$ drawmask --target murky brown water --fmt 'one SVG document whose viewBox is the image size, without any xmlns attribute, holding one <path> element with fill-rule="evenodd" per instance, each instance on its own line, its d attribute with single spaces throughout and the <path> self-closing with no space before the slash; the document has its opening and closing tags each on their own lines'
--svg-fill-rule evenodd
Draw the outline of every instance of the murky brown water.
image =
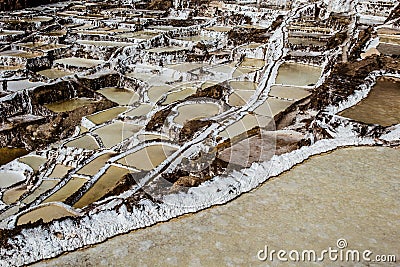
<svg viewBox="0 0 400 267">
<path fill-rule="evenodd" d="M 72 212 L 63 207 L 56 205 L 50 204 L 52 205 L 42 206 L 31 211 L 19 217 L 17 221 L 17 225 L 27 224 L 27 223 L 31 222 L 35 222 L 39 220 L 39 219 L 43 219 L 43 222 L 49 222 L 55 219 L 61 218 L 69 216 L 75 216 L 75 213 Z"/>
<path fill-rule="evenodd" d="M 131 172 L 127 169 L 119 167 L 114 166 L 110 166 L 107 170 L 99 179 L 82 197 L 78 202 L 74 204 L 74 208 L 81 208 L 86 206 L 98 200 L 102 197 L 108 192 L 112 190 L 123 177 L 125 175 Z"/>
<path fill-rule="evenodd" d="M 117 121 L 110 124 L 104 126 L 93 131 L 93 133 L 97 134 L 101 139 L 103 143 L 106 148 L 110 148 L 115 145 L 130 137 L 139 131 L 143 126 L 138 125 L 134 124 L 126 123 L 119 121 Z"/>
<path fill-rule="evenodd" d="M 285 100 L 273 98 L 270 97 L 262 104 L 254 110 L 255 113 L 260 115 L 273 117 L 281 112 L 285 110 L 295 102 L 290 100 Z"/>
<path fill-rule="evenodd" d="M 67 76 L 72 75 L 72 73 L 67 71 L 57 69 L 53 68 L 52 69 L 48 69 L 40 71 L 37 73 L 39 74 L 46 77 L 50 79 L 54 79 L 61 78 Z"/>
<path fill-rule="evenodd" d="M 132 104 L 138 100 L 139 99 L 139 95 L 135 92 L 123 88 L 109 87 L 96 91 L 101 94 L 111 101 L 116 103 L 120 105 L 127 105 Z"/>
<path fill-rule="evenodd" d="M 77 99 L 72 99 L 53 103 L 49 104 L 46 104 L 45 107 L 52 111 L 57 113 L 66 112 L 72 111 L 80 107 L 82 107 L 86 105 L 98 102 L 96 100 L 88 98 L 75 98 Z"/>
<path fill-rule="evenodd" d="M 180 124 L 180 125 L 184 125 L 187 121 L 197 119 L 208 118 L 214 116 L 218 114 L 220 109 L 219 105 L 212 103 L 196 103 L 194 104 L 189 104 L 181 106 L 177 109 L 178 113 L 178 115 L 174 118 L 174 122 Z"/>
<path fill-rule="evenodd" d="M 65 146 L 69 147 L 73 147 L 82 148 L 90 150 L 95 150 L 99 148 L 99 146 L 95 138 L 89 135 L 85 135 L 80 137 L 65 144 Z"/>
<path fill-rule="evenodd" d="M 276 84 L 290 85 L 299 86 L 305 86 L 312 85 L 316 84 L 321 74 L 321 68 L 309 65 L 302 64 L 296 63 L 285 63 L 280 66 L 276 80 Z"/>
<path fill-rule="evenodd" d="M 22 148 L 10 148 L 6 147 L 4 148 L 0 148 L 0 165 L 6 164 L 7 163 L 19 157 L 26 155 L 28 152 L 26 149 Z"/>
<path fill-rule="evenodd" d="M 70 196 L 82 187 L 87 181 L 87 179 L 80 178 L 76 177 L 73 177 L 68 183 L 56 192 L 47 198 L 43 203 L 54 202 L 62 202 L 64 201 Z"/>
<path fill-rule="evenodd" d="M 115 153 L 105 153 L 96 158 L 87 164 L 78 171 L 77 172 L 78 174 L 82 174 L 86 175 L 91 176 L 95 175 L 105 164 L 110 158 L 116 155 Z"/>
<path fill-rule="evenodd" d="M 269 95 L 272 96 L 281 98 L 292 99 L 297 100 L 302 99 L 312 94 L 311 93 L 311 92 L 306 90 L 302 88 L 289 86 L 272 86 Z"/>
<path fill-rule="evenodd" d="M 166 145 L 150 145 L 131 154 L 119 160 L 118 159 L 118 163 L 128 166 L 134 167 L 140 170 L 152 170 L 165 160 L 169 156 L 177 150 L 176 148 Z"/>
<path fill-rule="evenodd" d="M 128 109 L 125 107 L 115 107 L 110 109 L 88 116 L 87 115 L 87 119 L 88 119 L 93 122 L 93 123 L 98 125 L 106 122 L 118 117 L 118 115 L 126 111 Z"/>
<path fill-rule="evenodd" d="M 400 79 L 388 78 L 381 78 L 377 80 L 377 84 L 373 87 L 368 96 L 356 105 L 341 112 L 340 115 L 346 117 L 365 123 L 376 124 L 387 126 L 400 123 Z"/>
</svg>

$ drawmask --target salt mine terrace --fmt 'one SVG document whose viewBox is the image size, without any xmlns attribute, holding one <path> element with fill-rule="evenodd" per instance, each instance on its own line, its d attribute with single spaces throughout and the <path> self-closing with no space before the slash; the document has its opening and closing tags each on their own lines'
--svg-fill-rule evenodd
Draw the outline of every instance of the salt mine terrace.
<svg viewBox="0 0 400 267">
<path fill-rule="evenodd" d="M 335 149 L 340 146 L 384 144 L 395 147 L 399 121 L 399 106 L 394 100 L 389 109 L 381 108 L 387 99 L 399 99 L 399 20 L 385 21 L 395 7 L 395 0 L 379 4 L 380 10 L 368 9 L 371 1 L 362 1 L 350 10 L 333 11 L 321 1 L 285 6 L 258 6 L 218 3 L 218 10 L 199 13 L 199 8 L 160 10 L 135 9 L 130 5 L 90 1 L 68 2 L 4 13 L 0 23 L 0 164 L 0 246 L 22 254 L 19 260 L 7 255 L 4 261 L 22 265 L 101 241 L 114 235 L 228 201 L 313 155 Z M 46 227 L 82 227 L 77 236 L 89 243 L 76 243 L 30 257 L 23 245 L 14 245 L 22 231 L 36 231 L 42 225 Z M 244 173 L 282 161 L 271 172 L 260 174 L 254 180 Z M 160 215 L 146 215 L 148 202 L 167 212 Z M 116 214 L 129 218 L 138 217 L 114 228 Z M 105 235 L 96 236 L 96 229 L 108 226 L 97 224 L 101 221 L 110 222 Z M 243 187 L 231 191 L 238 173 Z M 93 229 L 87 230 L 85 222 L 93 220 Z M 189 205 L 197 201 L 204 203 L 195 208 Z M 172 205 L 159 204 L 165 199 L 172 201 Z"/>
</svg>

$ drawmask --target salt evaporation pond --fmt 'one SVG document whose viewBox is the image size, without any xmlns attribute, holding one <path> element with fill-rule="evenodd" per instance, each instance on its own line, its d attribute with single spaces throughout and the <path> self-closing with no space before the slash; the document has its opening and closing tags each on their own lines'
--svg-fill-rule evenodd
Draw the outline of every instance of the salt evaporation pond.
<svg viewBox="0 0 400 267">
<path fill-rule="evenodd" d="M 140 130 L 143 126 L 138 125 L 134 124 L 126 123 L 120 121 L 116 121 L 112 123 L 104 126 L 93 131 L 93 133 L 97 134 L 99 136 L 103 143 L 106 148 L 110 148 L 123 141 L 123 140 L 132 136 Z"/>
<path fill-rule="evenodd" d="M 268 95 L 281 98 L 292 99 L 297 100 L 302 99 L 312 94 L 311 93 L 311 92 L 305 89 L 299 87 L 287 86 L 272 86 L 270 91 Z"/>
<path fill-rule="evenodd" d="M 229 138 L 231 139 L 245 133 L 250 130 L 256 127 L 262 128 L 267 126 L 267 125 L 273 121 L 271 117 L 264 116 L 260 115 L 248 114 L 243 117 L 243 118 L 236 122 L 230 125 L 223 131 L 218 135 L 224 138 Z"/>
<path fill-rule="evenodd" d="M 0 52 L 0 56 L 10 57 L 14 57 L 28 59 L 35 58 L 40 56 L 44 56 L 42 52 L 30 52 L 19 50 L 8 50 L 6 51 Z"/>
<path fill-rule="evenodd" d="M 148 171 L 153 169 L 156 167 L 177 150 L 176 148 L 165 144 L 156 144 L 148 146 L 130 154 L 122 159 L 118 160 L 118 163 L 128 166 L 133 167 L 139 170 L 144 170 Z"/>
<path fill-rule="evenodd" d="M 117 154 L 112 152 L 108 152 L 101 155 L 94 159 L 77 171 L 77 174 L 92 176 L 99 172 L 99 171 L 106 163 L 109 159 L 116 155 Z"/>
<path fill-rule="evenodd" d="M 276 84 L 288 85 L 301 86 L 311 86 L 315 85 L 318 81 L 321 74 L 322 68 L 304 64 L 297 63 L 285 62 L 280 66 L 276 80 Z"/>
<path fill-rule="evenodd" d="M 294 101 L 292 100 L 286 100 L 274 98 L 269 97 L 266 101 L 254 110 L 255 113 L 261 115 L 265 116 L 274 117 L 278 114 L 284 111 L 294 103 Z"/>
<path fill-rule="evenodd" d="M 254 91 L 244 90 L 237 90 L 230 94 L 228 100 L 228 104 L 232 106 L 239 107 L 243 106 L 248 103 L 248 102 L 253 95 L 254 95 Z"/>
<path fill-rule="evenodd" d="M 73 205 L 76 208 L 82 208 L 98 200 L 112 190 L 125 175 L 126 175 L 132 172 L 125 168 L 118 167 L 111 165 L 106 171 L 84 195 Z"/>
<path fill-rule="evenodd" d="M 3 193 L 2 200 L 4 203 L 9 204 L 15 203 L 27 190 L 27 189 L 26 185 L 20 185 L 22 186 L 15 187 L 8 190 Z"/>
<path fill-rule="evenodd" d="M 400 79 L 396 78 L 379 78 L 375 86 L 371 90 L 366 98 L 356 105 L 347 109 L 340 113 L 341 116 L 347 117 L 357 121 L 373 124 L 379 124 L 383 126 L 388 126 L 400 123 Z"/>
<path fill-rule="evenodd" d="M 70 196 L 82 187 L 88 180 L 83 178 L 75 177 L 72 178 L 72 179 L 68 181 L 66 185 L 61 188 L 53 194 L 48 197 L 44 202 L 44 203 L 55 202 L 62 202 L 64 201 Z"/>
<path fill-rule="evenodd" d="M 126 111 L 129 108 L 123 107 L 113 107 L 115 108 L 108 109 L 94 114 L 86 117 L 86 118 L 92 122 L 97 125 L 99 125 L 106 122 L 116 118 L 118 117 L 118 115 Z"/>
<path fill-rule="evenodd" d="M 153 106 L 148 104 L 140 104 L 140 105 L 125 113 L 124 115 L 130 117 L 137 117 L 146 115 L 152 110 Z"/>
<path fill-rule="evenodd" d="M 187 87 L 184 89 L 182 89 L 178 91 L 174 91 L 168 94 L 167 94 L 166 98 L 162 103 L 162 105 L 167 105 L 177 101 L 186 99 L 188 97 L 193 94 L 197 91 L 197 88 L 193 87 Z"/>
<path fill-rule="evenodd" d="M 98 101 L 88 98 L 73 98 L 75 99 L 71 99 L 63 101 L 46 104 L 45 107 L 52 111 L 56 113 L 69 112 L 89 104 L 97 103 Z"/>
<path fill-rule="evenodd" d="M 132 104 L 137 101 L 139 100 L 139 95 L 135 92 L 127 89 L 114 87 L 109 87 L 98 90 L 97 92 L 101 94 L 107 98 L 107 99 L 120 105 L 127 105 Z"/>
<path fill-rule="evenodd" d="M 99 145 L 94 137 L 93 137 L 89 135 L 84 135 L 65 144 L 66 147 L 72 147 L 81 148 L 89 150 L 94 150 L 99 149 Z"/>
<path fill-rule="evenodd" d="M 74 67 L 81 68 L 91 68 L 99 65 L 104 63 L 104 61 L 102 60 L 90 59 L 74 57 L 68 57 L 70 58 L 65 58 L 59 59 L 54 61 L 55 64 L 57 64 Z"/>
<path fill-rule="evenodd" d="M 22 201 L 23 203 L 28 204 L 32 203 L 34 200 L 42 194 L 55 187 L 59 182 L 59 180 L 44 180 L 38 187 L 25 198 Z"/>
<path fill-rule="evenodd" d="M 20 91 L 31 88 L 35 87 L 46 84 L 42 82 L 32 82 L 27 79 L 22 79 L 24 80 L 8 81 L 7 82 L 7 90 L 10 91 L 15 92 Z"/>
<path fill-rule="evenodd" d="M 41 165 L 45 163 L 48 160 L 45 158 L 40 156 L 32 155 L 28 155 L 18 159 L 19 162 L 26 164 L 31 167 L 34 171 L 38 171 Z"/>
<path fill-rule="evenodd" d="M 72 73 L 67 71 L 54 68 L 50 68 L 52 69 L 48 69 L 37 72 L 37 73 L 50 79 L 56 79 L 71 75 L 74 73 Z"/>
<path fill-rule="evenodd" d="M 50 205 L 41 206 L 20 216 L 17 221 L 17 225 L 21 225 L 35 222 L 41 219 L 46 223 L 60 218 L 76 216 L 77 214 L 71 210 L 68 209 L 62 206 L 54 204 L 50 204 Z"/>
<path fill-rule="evenodd" d="M 178 115 L 173 119 L 175 123 L 177 123 L 181 125 L 183 125 L 188 121 L 198 119 L 208 118 L 216 115 L 219 114 L 220 109 L 219 105 L 218 105 L 214 103 L 191 103 L 193 104 L 188 104 L 178 107 L 177 112 L 178 110 Z"/>
</svg>

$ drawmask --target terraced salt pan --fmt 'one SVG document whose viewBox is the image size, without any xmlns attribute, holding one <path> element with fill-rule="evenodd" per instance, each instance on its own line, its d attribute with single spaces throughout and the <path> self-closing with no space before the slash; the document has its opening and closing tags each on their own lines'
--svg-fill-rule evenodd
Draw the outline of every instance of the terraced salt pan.
<svg viewBox="0 0 400 267">
<path fill-rule="evenodd" d="M 93 131 L 93 133 L 97 134 L 101 139 L 103 143 L 106 148 L 110 148 L 130 137 L 137 133 L 143 126 L 138 125 L 134 124 L 126 123 L 120 121 L 116 121 L 108 125 L 106 125 Z"/>
<path fill-rule="evenodd" d="M 266 101 L 254 110 L 255 113 L 261 115 L 271 117 L 273 117 L 280 113 L 284 111 L 295 102 L 291 100 L 284 100 L 273 98 L 268 98 Z"/>
<path fill-rule="evenodd" d="M 262 59 L 250 58 L 246 58 L 240 63 L 240 67 L 245 68 L 261 69 L 261 68 L 265 66 L 266 62 Z"/>
<path fill-rule="evenodd" d="M 116 118 L 118 117 L 118 115 L 124 112 L 129 108 L 126 107 L 113 107 L 115 108 L 108 109 L 97 113 L 86 117 L 87 119 L 97 125 L 99 125 L 106 122 Z"/>
<path fill-rule="evenodd" d="M 92 176 L 99 172 L 99 171 L 106 163 L 109 159 L 116 155 L 116 153 L 109 152 L 101 155 L 91 161 L 87 164 L 83 166 L 80 170 L 77 171 L 77 174 L 81 174 L 85 175 Z"/>
<path fill-rule="evenodd" d="M 388 126 L 400 123 L 400 79 L 396 78 L 378 78 L 376 85 L 371 90 L 367 97 L 358 104 L 343 111 L 339 115 L 350 118 L 357 121 L 373 124 L 379 124 L 383 126 Z"/>
<path fill-rule="evenodd" d="M 88 98 L 73 98 L 75 99 L 71 99 L 63 101 L 43 105 L 47 108 L 52 111 L 56 113 L 69 112 L 89 104 L 98 103 L 96 100 Z"/>
<path fill-rule="evenodd" d="M 97 92 L 101 94 L 107 98 L 107 99 L 120 105 L 129 105 L 139 100 L 139 95 L 135 92 L 127 89 L 114 87 L 109 87 L 98 90 Z"/>
<path fill-rule="evenodd" d="M 242 134 L 256 127 L 260 127 L 261 128 L 265 127 L 274 120 L 270 117 L 260 115 L 248 114 L 243 117 L 243 118 L 236 122 L 230 125 L 223 131 L 219 134 L 219 136 L 225 138 L 229 138 L 231 139 Z"/>
<path fill-rule="evenodd" d="M 55 64 L 57 64 L 74 67 L 81 68 L 92 68 L 104 63 L 104 61 L 102 60 L 89 59 L 74 57 L 68 57 L 70 58 L 65 58 L 59 59 L 54 61 Z"/>
<path fill-rule="evenodd" d="M 28 155 L 17 159 L 22 163 L 24 163 L 31 167 L 34 171 L 38 171 L 41 165 L 45 163 L 48 160 L 45 158 L 40 156 L 32 155 Z"/>
<path fill-rule="evenodd" d="M 386 55 L 400 55 L 400 45 L 388 43 L 383 43 L 383 42 L 379 44 L 377 48 L 380 53 Z"/>
<path fill-rule="evenodd" d="M 59 182 L 59 180 L 43 180 L 41 184 L 31 193 L 25 198 L 22 201 L 23 203 L 28 204 L 32 203 L 34 200 L 42 194 L 51 189 L 55 187 Z"/>
<path fill-rule="evenodd" d="M 173 87 L 169 85 L 162 85 L 158 86 L 153 86 L 148 89 L 148 96 L 150 101 L 154 103 L 161 99 L 164 94 L 174 89 L 173 88 Z"/>
<path fill-rule="evenodd" d="M 243 106 L 248 103 L 248 102 L 253 95 L 254 95 L 254 91 L 246 90 L 237 90 L 235 91 L 229 95 L 228 100 L 228 104 L 231 106 L 239 107 Z"/>
<path fill-rule="evenodd" d="M 209 69 L 209 71 L 214 72 L 230 75 L 234 70 L 235 68 L 235 66 L 231 64 L 225 64 L 221 65 L 218 65 Z"/>
<path fill-rule="evenodd" d="M 191 103 L 193 104 L 188 104 L 178 107 L 177 112 L 178 110 L 178 115 L 172 120 L 176 123 L 183 125 L 188 121 L 198 119 L 208 118 L 217 115 L 220 111 L 220 106 L 214 103 Z"/>
<path fill-rule="evenodd" d="M 81 148 L 89 150 L 95 150 L 100 148 L 95 138 L 89 135 L 84 135 L 65 144 L 66 147 L 72 147 Z"/>
<path fill-rule="evenodd" d="M 72 167 L 63 165 L 61 164 L 57 164 L 54 168 L 52 172 L 48 177 L 49 178 L 62 178 L 66 176 L 68 172 L 69 171 L 73 168 Z"/>
<path fill-rule="evenodd" d="M 237 67 L 232 76 L 233 78 L 237 78 L 243 75 L 251 73 L 256 71 L 257 70 L 253 68 L 241 67 Z"/>
<path fill-rule="evenodd" d="M 197 88 L 193 87 L 188 87 L 179 91 L 175 91 L 168 94 L 166 98 L 162 103 L 162 105 L 167 105 L 177 101 L 186 99 L 189 96 L 197 92 Z"/>
<path fill-rule="evenodd" d="M 77 40 L 77 44 L 78 43 L 82 45 L 89 45 L 103 47 L 119 47 L 132 46 L 135 44 L 128 42 L 124 42 L 108 41 L 104 41 L 86 40 Z"/>
<path fill-rule="evenodd" d="M 100 199 L 109 192 L 121 181 L 123 177 L 132 172 L 125 168 L 118 167 L 111 165 L 106 171 L 84 195 L 73 205 L 76 208 L 82 208 Z"/>
<path fill-rule="evenodd" d="M 305 89 L 299 87 L 287 86 L 272 86 L 268 95 L 280 98 L 292 99 L 297 100 L 302 99 L 312 94 L 311 93 L 311 92 Z"/>
<path fill-rule="evenodd" d="M 142 104 L 132 109 L 124 114 L 125 116 L 132 117 L 138 117 L 143 116 L 147 114 L 152 110 L 153 106 L 148 104 Z"/>
<path fill-rule="evenodd" d="M 276 78 L 276 84 L 288 85 L 299 86 L 306 86 L 315 85 L 318 81 L 320 77 L 322 71 L 321 67 L 317 67 L 304 64 L 296 63 L 285 62 L 279 67 L 278 74 Z"/>
<path fill-rule="evenodd" d="M 122 159 L 118 160 L 118 163 L 128 166 L 136 168 L 136 169 L 148 171 L 153 169 L 163 162 L 166 158 L 174 153 L 177 149 L 177 148 L 164 144 L 156 144 L 154 145 L 150 145 L 130 154 Z"/>
<path fill-rule="evenodd" d="M 218 26 L 215 26 L 211 27 L 205 28 L 205 30 L 219 32 L 228 32 L 233 29 L 231 28 L 233 27 Z"/>
<path fill-rule="evenodd" d="M 25 180 L 26 178 L 22 173 L 14 171 L 7 171 L 1 170 L 0 173 L 0 188 L 4 188 L 9 187 L 19 182 L 21 182 Z"/>
<path fill-rule="evenodd" d="M 245 49 L 254 49 L 259 47 L 264 44 L 260 43 L 250 43 L 250 44 L 242 46 L 240 46 L 240 48 Z"/>
<path fill-rule="evenodd" d="M 43 203 L 56 202 L 62 202 L 64 201 L 70 196 L 81 188 L 88 180 L 83 178 L 73 177 L 72 179 L 68 181 L 66 185 L 62 187 L 57 191 L 53 194 L 48 197 Z"/>
<path fill-rule="evenodd" d="M 19 200 L 22 195 L 27 191 L 27 189 L 26 185 L 22 185 L 20 186 L 6 190 L 3 194 L 2 201 L 8 205 L 14 203 L 18 200 Z"/>
<path fill-rule="evenodd" d="M 253 82 L 247 81 L 230 81 L 229 84 L 232 88 L 234 90 L 253 90 L 253 91 L 257 89 L 258 84 Z"/>
<path fill-rule="evenodd" d="M 56 219 L 62 218 L 70 216 L 76 216 L 77 214 L 60 205 L 50 204 L 51 205 L 41 206 L 20 216 L 17 221 L 17 225 L 21 225 L 26 224 L 30 222 L 35 222 L 43 218 L 43 222 L 48 222 L 52 221 Z"/>
<path fill-rule="evenodd" d="M 30 52 L 19 50 L 9 50 L 1 52 L 0 51 L 0 56 L 11 57 L 15 57 L 29 59 L 41 56 L 43 56 L 43 53 L 41 52 Z"/>
<path fill-rule="evenodd" d="M 66 71 L 54 68 L 50 68 L 52 69 L 48 69 L 37 72 L 37 73 L 50 79 L 54 79 L 61 78 L 63 77 L 72 75 L 73 73 Z"/>
<path fill-rule="evenodd" d="M 43 85 L 46 83 L 38 82 L 31 82 L 27 79 L 23 79 L 25 80 L 12 81 L 8 81 L 7 84 L 7 90 L 10 91 L 14 92 L 21 91 L 25 89 L 27 89 Z"/>
</svg>

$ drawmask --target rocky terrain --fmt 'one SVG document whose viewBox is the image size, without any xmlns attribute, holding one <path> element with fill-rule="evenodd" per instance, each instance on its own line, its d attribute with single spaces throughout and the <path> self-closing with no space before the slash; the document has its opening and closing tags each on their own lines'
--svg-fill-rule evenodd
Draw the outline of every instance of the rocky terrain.
<svg viewBox="0 0 400 267">
<path fill-rule="evenodd" d="M 261 1 L 247 4 L 219 1 L 107 1 L 61 2 L 19 10 L 2 12 L 0 22 L 0 152 L 2 157 L 0 171 L 0 229 L 1 265 L 24 265 L 103 241 L 110 237 L 229 201 L 311 157 L 340 147 L 365 145 L 395 147 L 399 145 L 400 47 L 399 5 L 397 1 L 286 1 L 284 6 L 273 1 Z"/>
</svg>

